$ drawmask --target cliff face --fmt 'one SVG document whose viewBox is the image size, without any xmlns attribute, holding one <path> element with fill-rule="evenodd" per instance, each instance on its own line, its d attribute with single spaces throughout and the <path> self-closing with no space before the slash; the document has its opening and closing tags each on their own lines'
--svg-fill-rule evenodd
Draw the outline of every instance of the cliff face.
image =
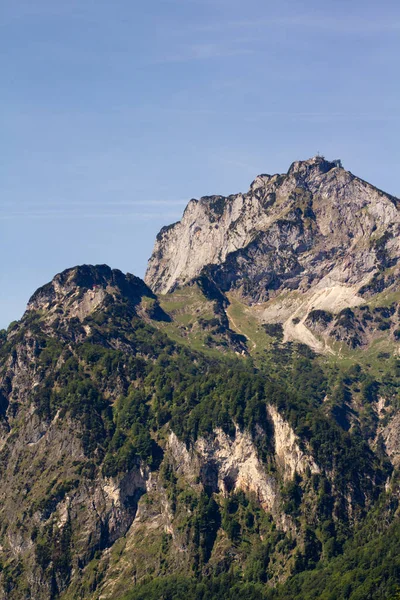
<svg viewBox="0 0 400 600">
<path fill-rule="evenodd" d="M 353 331 L 344 331 L 341 324 L 352 319 L 342 319 L 342 311 L 372 304 L 370 312 L 388 303 L 383 295 L 392 294 L 391 314 L 396 313 L 399 296 L 400 218 L 399 201 L 346 171 L 337 163 L 316 157 L 307 161 L 294 162 L 286 175 L 260 175 L 251 185 L 249 192 L 228 197 L 214 196 L 190 201 L 180 222 L 165 228 L 159 233 L 146 275 L 146 282 L 155 292 L 165 294 L 183 287 L 200 276 L 226 296 L 226 307 L 233 297 L 249 308 L 255 321 L 262 324 L 281 324 L 284 341 L 299 341 L 322 353 L 337 353 L 339 347 L 368 347 L 381 338 L 385 326 L 364 312 L 361 319 L 353 315 Z M 397 339 L 397 322 L 395 316 L 388 325 L 385 335 L 392 347 Z M 231 322 L 236 333 L 243 333 L 240 324 L 235 329 L 233 316 Z M 316 322 L 324 311 L 328 320 Z"/>
<path fill-rule="evenodd" d="M 266 301 L 284 289 L 304 291 L 316 286 L 323 288 L 339 285 L 362 287 L 372 280 L 375 274 L 388 268 L 395 269 L 400 255 L 399 229 L 400 219 L 397 200 L 356 177 L 336 164 L 317 157 L 306 161 L 293 163 L 286 175 L 261 175 L 252 183 L 248 193 L 226 197 L 214 196 L 190 201 L 181 221 L 160 231 L 147 271 L 145 281 L 154 291 L 164 293 L 183 285 L 204 271 L 225 291 L 236 289 L 251 302 Z"/>
<path fill-rule="evenodd" d="M 74 318 L 82 321 L 100 307 L 116 301 L 127 302 L 137 311 L 143 297 L 157 299 L 152 292 L 141 279 L 130 274 L 124 274 L 117 269 L 113 270 L 106 265 L 98 265 L 94 267 L 87 264 L 73 269 L 68 269 L 56 275 L 52 281 L 37 290 L 30 299 L 27 306 L 27 314 L 39 311 L 44 312 L 46 323 L 53 324 L 56 320 L 58 325 L 60 321 L 67 324 Z"/>
</svg>

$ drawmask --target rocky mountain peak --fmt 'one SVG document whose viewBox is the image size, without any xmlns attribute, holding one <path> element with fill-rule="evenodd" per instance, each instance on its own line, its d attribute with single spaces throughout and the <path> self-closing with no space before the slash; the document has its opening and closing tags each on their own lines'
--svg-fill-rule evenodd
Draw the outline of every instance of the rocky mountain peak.
<svg viewBox="0 0 400 600">
<path fill-rule="evenodd" d="M 288 171 L 288 175 L 297 174 L 303 176 L 307 176 L 320 174 L 324 174 L 332 169 L 337 168 L 343 168 L 340 159 L 329 161 L 322 156 L 318 155 L 307 160 L 301 161 L 297 161 L 293 162 Z"/>
<path fill-rule="evenodd" d="M 271 178 L 273 176 L 266 174 L 259 174 L 253 181 L 250 185 L 250 187 L 249 191 L 256 191 L 257 189 L 265 187 L 265 186 Z"/>
<path fill-rule="evenodd" d="M 343 168 L 340 158 L 330 161 L 326 160 L 323 156 L 318 155 L 309 159 L 293 162 L 289 168 L 286 175 L 274 174 L 276 175 L 262 174 L 258 175 L 251 184 L 249 192 L 254 192 L 267 186 L 272 183 L 281 184 L 285 181 L 287 182 L 294 181 L 298 184 L 306 185 L 316 179 L 334 169 L 341 169 L 344 174 L 348 173 Z"/>
<path fill-rule="evenodd" d="M 186 284 L 205 271 L 223 291 L 238 290 L 242 296 L 253 302 L 266 301 L 284 289 L 306 290 L 313 286 L 348 285 L 361 287 L 379 273 L 396 265 L 400 256 L 399 230 L 400 216 L 396 200 L 345 170 L 339 160 L 328 161 L 320 155 L 307 160 L 294 162 L 285 175 L 259 175 L 252 183 L 247 193 L 228 196 L 209 196 L 189 203 L 180 222 L 163 229 L 157 238 L 153 254 L 150 259 L 145 281 L 153 291 L 164 293 Z"/>
<path fill-rule="evenodd" d="M 42 311 L 50 316 L 61 315 L 68 317 L 77 317 L 81 319 L 91 313 L 108 297 L 115 298 L 129 302 L 134 305 L 138 304 L 143 296 L 155 299 L 154 294 L 141 279 L 129 273 L 125 274 L 117 269 L 112 269 L 106 265 L 82 265 L 67 269 L 57 275 L 48 283 L 37 290 L 30 299 L 27 306 L 27 311 Z"/>
</svg>

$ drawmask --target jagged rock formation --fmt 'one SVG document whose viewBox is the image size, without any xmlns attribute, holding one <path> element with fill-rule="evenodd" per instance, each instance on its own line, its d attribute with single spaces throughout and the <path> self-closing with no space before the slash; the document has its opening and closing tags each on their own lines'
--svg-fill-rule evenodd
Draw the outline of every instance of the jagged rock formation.
<svg viewBox="0 0 400 600">
<path fill-rule="evenodd" d="M 47 320 L 50 324 L 55 320 L 68 323 L 73 317 L 81 321 L 101 306 L 117 301 L 128 302 L 130 306 L 135 307 L 135 312 L 140 312 L 140 305 L 143 298 L 147 298 L 153 300 L 151 311 L 151 316 L 162 319 L 167 317 L 160 309 L 155 295 L 141 279 L 130 274 L 124 274 L 117 269 L 112 269 L 106 265 L 98 265 L 94 267 L 87 264 L 73 269 L 67 269 L 61 273 L 56 275 L 51 282 L 40 288 L 32 295 L 27 306 L 27 312 L 36 311 L 45 311 Z"/>
<path fill-rule="evenodd" d="M 180 222 L 162 229 L 159 233 L 146 275 L 145 281 L 154 291 L 164 293 L 186 283 L 200 274 L 205 267 L 222 289 L 240 288 L 244 296 L 253 301 L 264 301 L 282 289 L 308 289 L 311 285 L 325 287 L 334 284 L 359 285 L 370 280 L 379 269 L 396 266 L 400 253 L 398 236 L 400 220 L 397 200 L 332 163 L 317 157 L 311 160 L 293 163 L 286 175 L 260 175 L 252 183 L 249 192 L 228 197 L 212 196 L 190 201 Z"/>
<path fill-rule="evenodd" d="M 400 253 L 400 222 L 399 201 L 346 171 L 335 161 L 330 163 L 321 157 L 293 163 L 286 175 L 260 175 L 251 185 L 249 192 L 228 197 L 214 196 L 190 201 L 181 221 L 160 230 L 144 281 L 156 292 L 166 293 L 186 284 L 201 274 L 207 277 L 224 293 L 233 292 L 247 304 L 264 303 L 291 293 L 300 294 L 304 300 L 289 301 L 287 307 L 275 305 L 271 313 L 269 305 L 260 319 L 266 322 L 282 322 L 285 326 L 285 339 L 298 339 L 321 351 L 325 348 L 305 325 L 308 312 L 314 309 L 327 309 L 336 313 L 345 308 L 365 303 L 371 296 L 397 284 Z"/>
</svg>

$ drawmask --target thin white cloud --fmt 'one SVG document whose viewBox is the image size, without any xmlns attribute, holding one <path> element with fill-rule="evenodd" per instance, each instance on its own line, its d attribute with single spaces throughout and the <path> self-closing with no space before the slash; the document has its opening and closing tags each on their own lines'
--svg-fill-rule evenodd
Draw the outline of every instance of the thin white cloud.
<svg viewBox="0 0 400 600">
<path fill-rule="evenodd" d="M 242 118 L 247 122 L 254 122 L 264 118 L 266 119 L 271 118 L 275 119 L 279 118 L 286 119 L 292 119 L 306 121 L 321 121 L 325 122 L 338 121 L 386 121 L 384 122 L 397 121 L 400 119 L 400 114 L 385 114 L 384 112 L 368 113 L 338 112 L 334 113 L 312 112 L 293 112 L 289 111 L 285 112 L 262 111 L 260 112 L 255 112 Z"/>
<path fill-rule="evenodd" d="M 400 20 L 387 18 L 383 19 L 365 19 L 358 17 L 350 17 L 344 15 L 336 17 L 328 16 L 316 16 L 305 15 L 289 18 L 282 19 L 282 25 L 320 30 L 335 33 L 368 35 L 373 34 L 396 32 L 400 31 Z"/>
<path fill-rule="evenodd" d="M 254 49 L 233 44 L 229 44 L 226 40 L 219 43 L 212 42 L 197 44 L 191 44 L 183 45 L 179 48 L 169 54 L 167 53 L 162 56 L 156 57 L 148 62 L 152 65 L 174 63 L 183 63 L 193 61 L 211 60 L 221 58 L 228 58 L 254 54 Z"/>
<path fill-rule="evenodd" d="M 111 208 L 121 206 L 131 207 L 140 206 L 162 206 L 166 207 L 171 206 L 184 206 L 188 203 L 188 199 L 184 200 L 149 200 L 127 201 L 123 200 L 107 201 L 94 201 L 78 200 L 64 201 L 60 203 L 56 202 L 42 201 L 36 201 L 23 204 L 23 208 L 29 209 L 34 209 L 44 207 L 51 208 L 55 210 L 66 209 L 71 207 L 82 208 L 92 208 L 94 209 L 107 207 Z M 8 201 L 0 202 L 0 208 L 16 207 L 16 202 Z"/>
<path fill-rule="evenodd" d="M 207 33 L 217 33 L 228 32 L 234 30 L 252 30 L 254 34 L 261 29 L 263 30 L 273 28 L 300 28 L 303 30 L 314 30 L 341 34 L 351 34 L 372 35 L 381 33 L 400 32 L 400 18 L 367 19 L 358 17 L 350 17 L 346 15 L 338 16 L 302 14 L 304 15 L 300 15 L 264 18 L 214 22 L 196 26 L 193 29 L 198 32 Z"/>
<path fill-rule="evenodd" d="M 253 111 L 248 115 L 242 112 L 231 110 L 225 110 L 209 109 L 205 110 L 194 108 L 193 109 L 182 107 L 183 108 L 178 107 L 164 108 L 160 109 L 160 113 L 175 115 L 196 116 L 203 114 L 206 116 L 226 115 L 247 121 L 251 121 L 263 118 L 287 118 L 306 119 L 317 118 L 333 120 L 333 119 L 342 120 L 352 119 L 361 120 L 371 120 L 396 121 L 400 119 L 400 113 L 370 112 L 360 112 L 342 111 L 332 112 L 310 111 Z M 293 79 L 292 75 L 288 75 L 288 78 Z"/>
<path fill-rule="evenodd" d="M 158 220 L 176 219 L 180 217 L 181 213 L 155 213 L 133 212 L 109 212 L 105 213 L 97 212 L 88 212 L 84 213 L 63 211 L 15 211 L 17 212 L 0 213 L 0 220 L 8 220 L 31 219 L 39 220 L 44 219 L 48 220 L 69 219 L 77 219 L 81 220 L 92 219 L 115 219 Z"/>
</svg>

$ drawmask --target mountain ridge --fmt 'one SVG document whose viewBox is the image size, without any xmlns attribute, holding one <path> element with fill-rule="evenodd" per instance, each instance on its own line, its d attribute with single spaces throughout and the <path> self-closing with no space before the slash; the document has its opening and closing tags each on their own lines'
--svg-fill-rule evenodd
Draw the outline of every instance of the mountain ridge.
<svg viewBox="0 0 400 600">
<path fill-rule="evenodd" d="M 330 162 L 318 156 L 306 161 L 295 161 L 284 175 L 259 175 L 252 183 L 248 193 L 229 196 L 207 196 L 197 201 L 191 200 L 185 210 L 181 221 L 160 231 L 144 280 L 155 292 L 165 294 L 184 286 L 201 274 L 225 295 L 232 295 L 253 310 L 255 317 L 261 324 L 280 323 L 284 329 L 285 341 L 296 340 L 306 343 L 319 352 L 334 352 L 330 331 L 320 331 L 317 337 L 309 326 L 309 312 L 320 308 L 336 315 L 342 310 L 367 303 L 380 293 L 397 293 L 400 261 L 400 216 L 398 200 L 344 170 L 339 161 Z"/>
<path fill-rule="evenodd" d="M 313 254 L 318 263 L 318 252 L 325 252 L 324 262 L 334 259 L 337 264 L 342 257 L 329 256 L 339 244 L 353 250 L 354 240 L 395 225 L 398 231 L 399 219 L 396 199 L 351 174 L 333 162 L 326 161 L 321 156 L 305 161 L 293 162 L 286 175 L 259 175 L 252 183 L 248 193 L 229 196 L 208 196 L 196 201 L 191 200 L 185 210 L 181 221 L 160 231 L 145 277 L 146 283 L 155 291 L 165 293 L 197 276 L 205 267 L 210 270 L 224 288 L 232 287 L 229 273 L 224 273 L 223 264 L 234 260 L 235 252 L 242 262 L 246 260 L 246 251 L 255 253 L 254 246 L 264 243 L 264 254 L 273 248 L 279 252 L 279 246 L 295 245 L 296 252 L 285 256 L 281 253 L 281 264 L 257 264 L 258 288 L 263 270 L 266 274 L 262 292 L 246 289 L 242 292 L 252 300 L 267 299 L 268 291 L 284 285 L 276 279 L 288 280 L 292 288 L 300 284 L 295 280 L 296 270 L 304 271 L 306 266 L 298 262 L 298 257 L 313 248 L 317 234 L 321 239 Z M 362 265 L 361 256 L 352 276 L 359 284 L 359 274 L 371 274 L 376 257 L 370 257 L 371 263 Z M 336 280 L 351 281 L 351 273 L 345 274 L 345 266 L 336 265 Z M 399 249 L 397 244 L 391 254 L 398 258 Z M 353 214 L 355 208 L 362 222 L 358 223 Z M 242 277 L 252 275 L 249 267 Z M 314 272 L 314 276 L 323 279 L 323 274 Z"/>
<path fill-rule="evenodd" d="M 396 460 L 396 448 L 381 456 L 373 448 L 379 421 L 371 426 L 362 406 L 369 401 L 376 405 L 377 389 L 365 387 L 365 374 L 356 370 L 343 376 L 350 390 L 342 401 L 339 376 L 333 370 L 331 385 L 310 351 L 291 345 L 271 348 L 272 357 L 257 369 L 249 361 L 218 352 L 213 359 L 171 340 L 161 329 L 171 323 L 150 318 L 142 281 L 103 266 L 81 266 L 66 270 L 34 294 L 21 322 L 12 327 L 0 351 L 1 433 L 0 449 L 1 547 L 0 597 L 15 600 L 29 598 L 28 588 L 39 599 L 118 598 L 136 582 L 143 586 L 149 578 L 173 574 L 206 580 L 230 569 L 239 569 L 246 581 L 255 585 L 255 598 L 264 598 L 277 584 L 304 570 L 313 569 L 319 560 L 340 554 L 344 543 L 360 525 L 385 488 L 396 490 L 392 473 Z M 120 293 L 129 282 L 142 292 L 133 295 Z M 100 293 L 101 298 L 84 311 L 79 308 Z M 386 399 L 391 396 L 382 383 L 376 384 Z M 395 418 L 388 433 L 391 437 L 397 431 Z M 325 522 L 326 531 L 318 532 L 319 523 Z M 264 562 L 256 562 L 261 551 Z M 364 438 L 357 433 L 361 425 Z"/>
<path fill-rule="evenodd" d="M 398 289 L 397 201 L 343 170 L 339 163 L 318 158 L 293 163 L 286 175 L 261 175 L 253 181 L 249 195 L 213 196 L 190 202 L 185 212 L 187 238 L 176 233 L 180 223 L 161 229 L 146 281 L 104 265 L 80 265 L 64 270 L 32 295 L 22 318 L 2 334 L 0 346 L 0 600 L 158 600 L 162 598 L 214 600 L 357 600 L 382 597 L 392 600 L 400 588 L 397 553 L 399 540 L 400 340 L 400 293 Z M 176 265 L 185 268 L 205 236 L 209 240 L 193 265 L 193 277 L 177 277 Z M 178 262 L 163 263 L 169 236 L 177 238 Z M 203 264 L 205 258 L 219 254 L 218 262 Z M 172 286 L 164 292 L 155 289 L 166 282 Z"/>
</svg>

